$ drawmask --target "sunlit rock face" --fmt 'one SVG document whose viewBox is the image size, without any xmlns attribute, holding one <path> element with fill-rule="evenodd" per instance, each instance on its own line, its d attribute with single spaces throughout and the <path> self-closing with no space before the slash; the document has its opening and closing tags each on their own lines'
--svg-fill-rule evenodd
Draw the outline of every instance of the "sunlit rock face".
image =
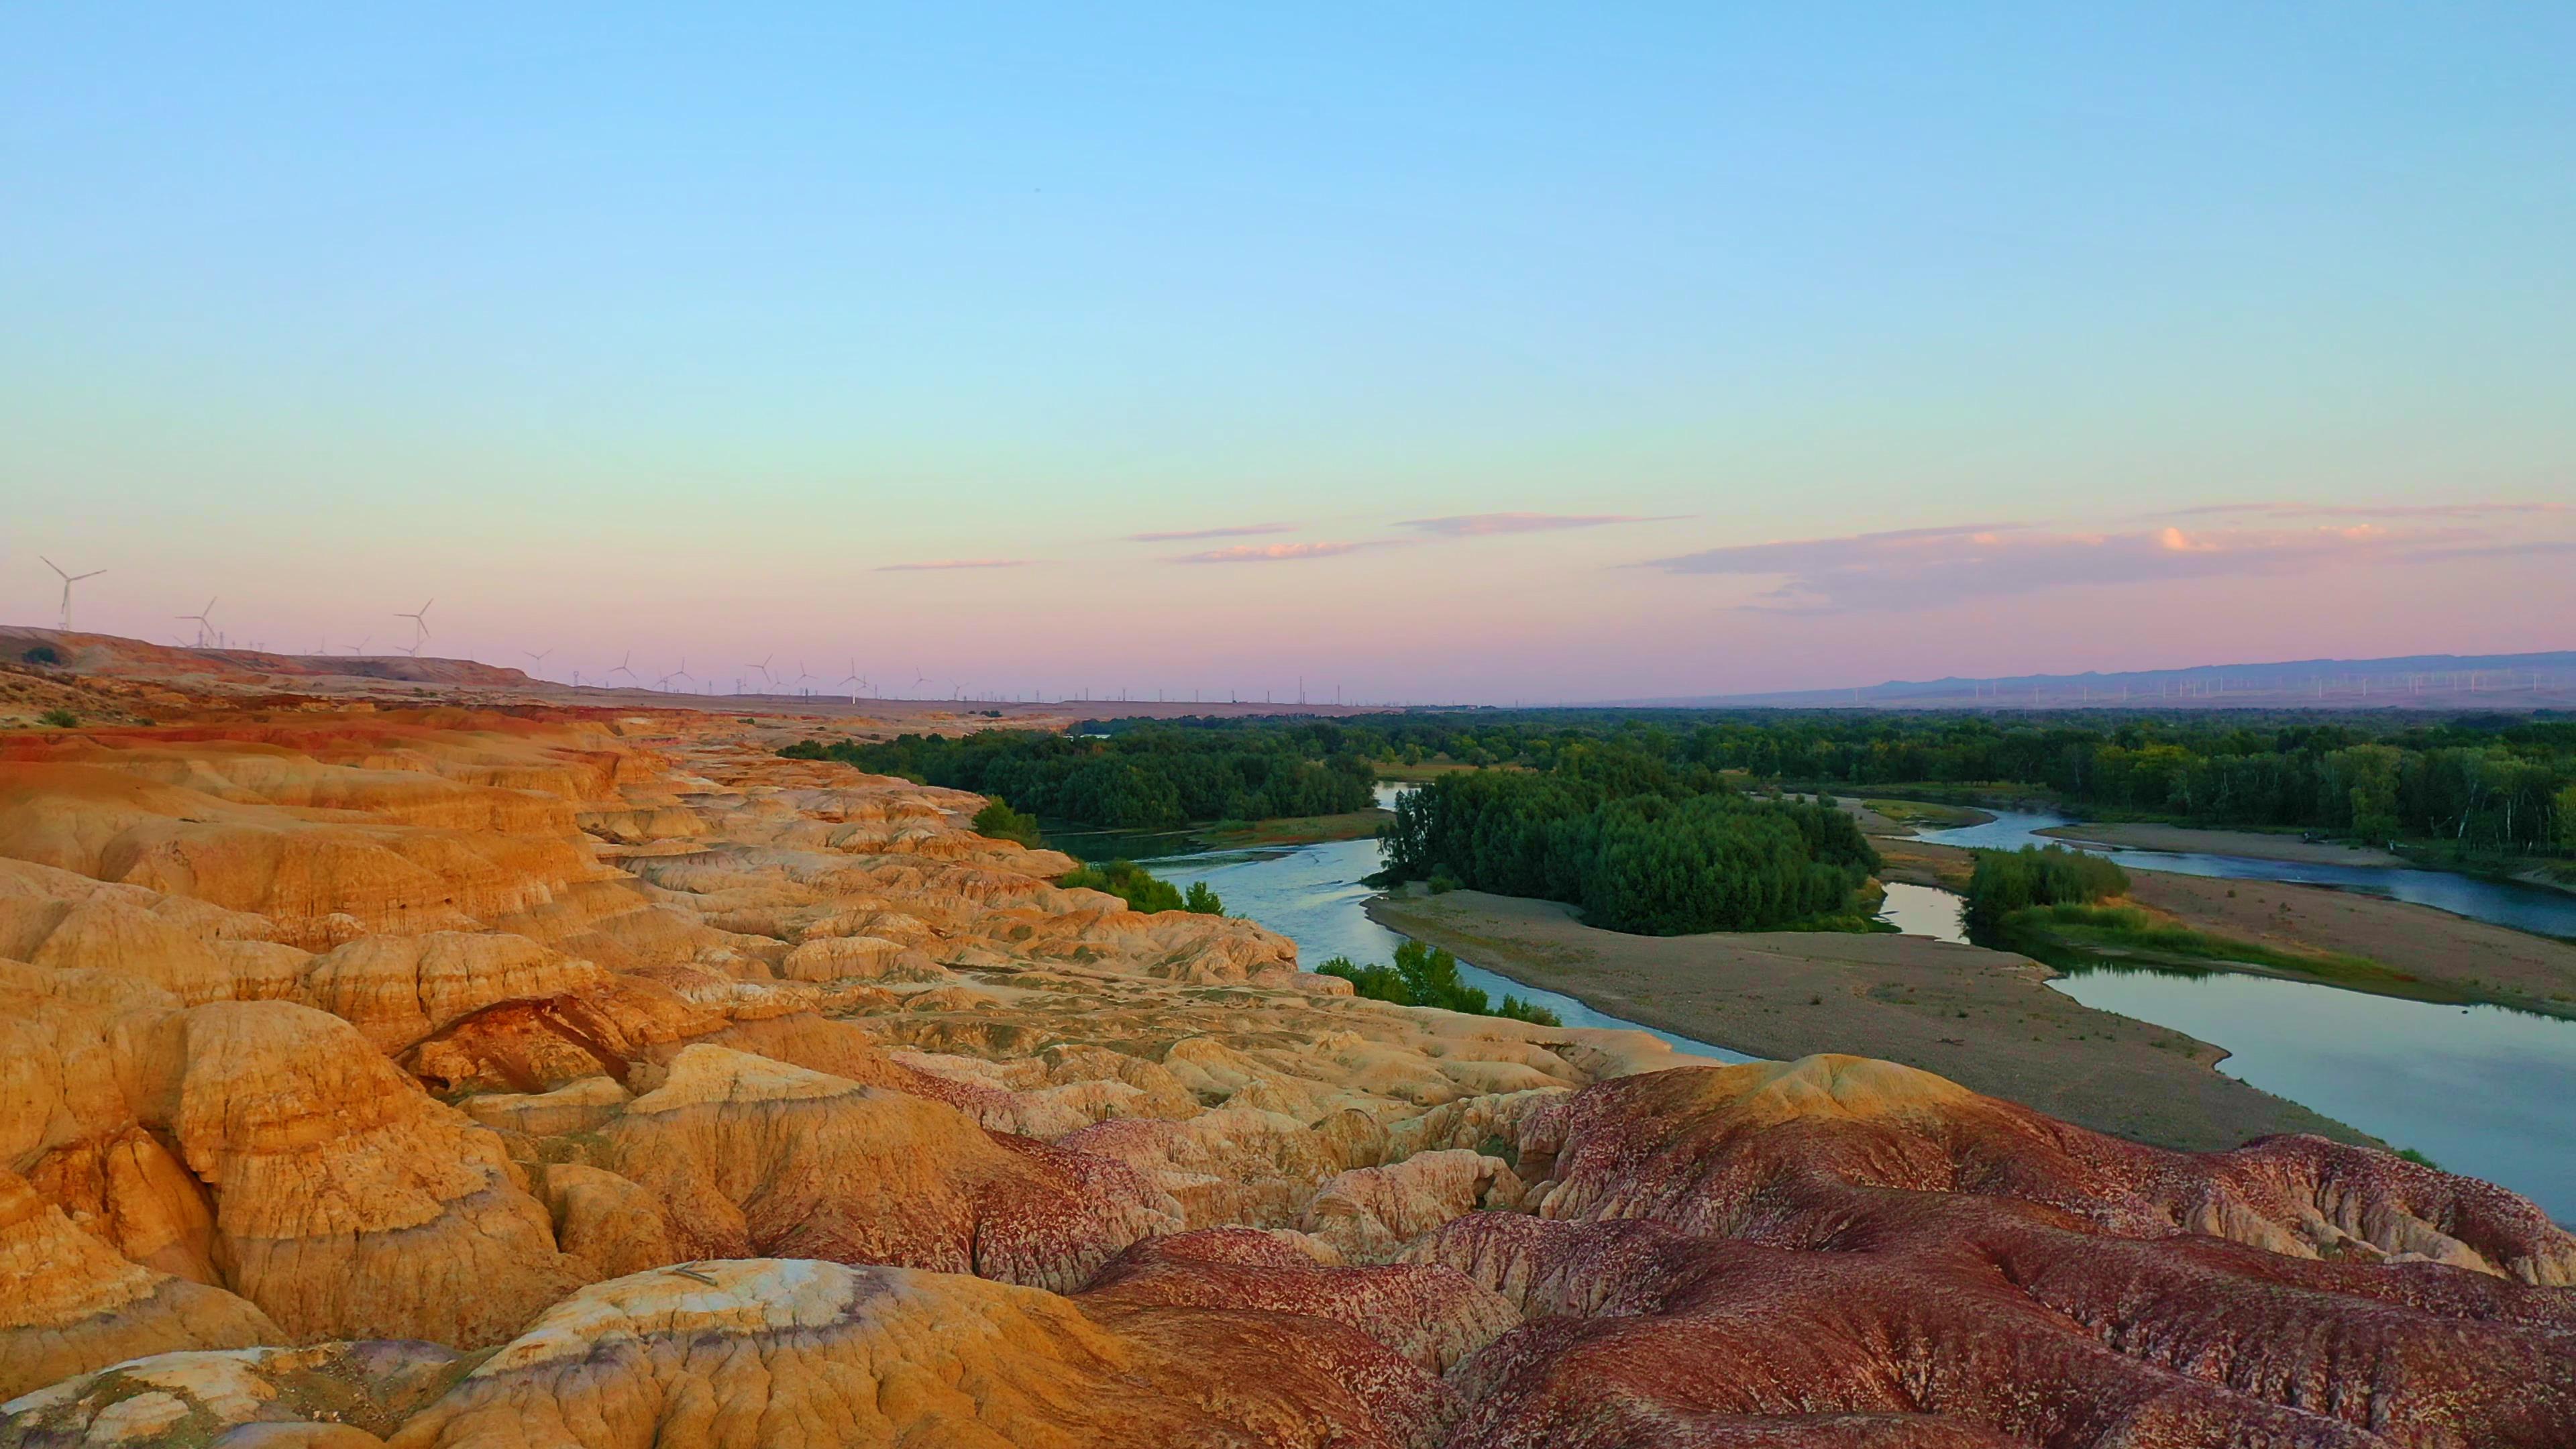
<svg viewBox="0 0 2576 1449">
<path fill-rule="evenodd" d="M 1069 859 L 972 834 L 976 797 L 779 757 L 739 723 L 693 715 L 522 717 L 446 710 L 237 716 L 0 743 L 0 1398 L 0 1446 L 93 1444 L 509 1446 L 784 1445 L 1772 1446 L 2573 1445 L 2576 1431 L 2576 1241 L 2511 1193 L 2364 1150 L 2298 1137 L 2185 1156 L 2086 1132 L 1916 1071 L 1851 1056 L 1736 1067 L 1694 1065 L 1640 1034 L 1552 1029 L 1358 1000 L 1251 922 L 1133 912 L 1113 897 L 1055 886 Z"/>
</svg>

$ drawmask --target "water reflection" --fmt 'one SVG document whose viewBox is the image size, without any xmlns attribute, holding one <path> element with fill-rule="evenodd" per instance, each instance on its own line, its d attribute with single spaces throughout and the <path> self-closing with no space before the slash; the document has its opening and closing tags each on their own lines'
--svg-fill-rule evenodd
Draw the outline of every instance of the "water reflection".
<svg viewBox="0 0 2576 1449">
<path fill-rule="evenodd" d="M 1901 932 L 1951 942 L 1965 943 L 1966 939 L 1961 919 L 1962 897 L 1946 889 L 1903 883 L 1889 883 L 1885 886 L 1886 898 L 1878 917 L 1896 926 Z"/>
<path fill-rule="evenodd" d="M 2060 978 L 2052 986 L 2086 1005 L 2186 1032 L 2232 1052 L 2219 1070 L 2400 1145 L 2418 1148 L 2449 1169 L 2503 1184 L 2533 1199 L 2562 1222 L 2576 1216 L 2576 1067 L 2576 1026 L 2561 1020 L 2485 1006 L 2440 1006 L 2242 974 L 2094 970 Z"/>
<path fill-rule="evenodd" d="M 1228 913 L 1247 917 L 1294 940 L 1307 970 L 1337 955 L 1359 963 L 1387 963 L 1405 938 L 1369 919 L 1362 907 L 1374 892 L 1359 881 L 1381 867 L 1381 848 L 1376 840 L 1357 840 L 1275 850 L 1223 851 L 1147 861 L 1153 873 L 1183 889 L 1202 880 L 1221 895 Z M 1460 977 L 1498 1001 L 1506 992 L 1551 1009 L 1566 1026 L 1642 1030 L 1681 1049 L 1718 1060 L 1742 1063 L 1756 1058 L 1596 1010 L 1572 996 L 1520 983 L 1461 959 Z"/>
<path fill-rule="evenodd" d="M 2118 858 L 2126 868 L 2223 878 L 2271 880 L 2359 891 L 2544 935 L 2576 938 L 2576 894 L 2514 882 L 2485 880 L 2450 872 L 2399 867 L 2296 863 L 2211 853 L 2154 851 L 2087 844 L 2037 834 L 2041 830 L 2074 823 L 2064 816 L 2027 812 L 1998 812 L 1994 820 L 1976 825 L 1918 834 L 1923 841 L 1969 848 L 2017 849 L 2026 845 L 2058 845 Z"/>
</svg>

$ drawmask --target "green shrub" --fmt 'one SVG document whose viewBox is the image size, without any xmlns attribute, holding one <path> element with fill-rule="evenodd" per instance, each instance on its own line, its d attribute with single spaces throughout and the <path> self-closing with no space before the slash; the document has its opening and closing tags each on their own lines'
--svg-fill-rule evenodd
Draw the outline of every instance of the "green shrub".
<svg viewBox="0 0 2576 1449">
<path fill-rule="evenodd" d="M 972 827 L 976 833 L 992 838 L 1012 841 L 1033 848 L 1040 844 L 1040 826 L 1035 816 L 1014 809 L 1003 799 L 997 796 L 992 798 L 973 818 Z"/>
<path fill-rule="evenodd" d="M 77 727 L 80 722 L 79 717 L 68 709 L 54 708 L 40 714 L 40 722 L 47 727 L 65 729 Z"/>
<path fill-rule="evenodd" d="M 1220 896 L 1203 881 L 1191 883 L 1184 897 L 1184 909 L 1191 913 L 1207 915 L 1224 915 L 1225 911 Z"/>
<path fill-rule="evenodd" d="M 1317 972 L 1350 981 L 1358 997 L 1401 1005 L 1437 1007 L 1467 1014 L 1499 1016 L 1545 1026 L 1561 1025 L 1560 1019 L 1550 1010 L 1507 994 L 1499 1006 L 1493 1005 L 1487 992 L 1462 981 L 1454 953 L 1413 940 L 1398 945 L 1393 965 L 1357 964 L 1344 957 L 1335 957 L 1316 967 Z"/>
<path fill-rule="evenodd" d="M 62 661 L 60 653 L 53 646 L 46 644 L 39 644 L 26 650 L 22 655 L 22 660 L 25 664 L 40 666 L 58 666 Z"/>
<path fill-rule="evenodd" d="M 1108 892 L 1124 900 L 1131 908 L 1142 912 L 1157 913 L 1185 909 L 1181 892 L 1170 883 L 1154 877 L 1133 862 L 1121 859 L 1102 864 L 1082 866 L 1060 878 L 1057 883 L 1068 888 L 1086 888 Z"/>
<path fill-rule="evenodd" d="M 1988 946 L 2002 942 L 2005 918 L 2023 910 L 2043 906 L 2087 906 L 2127 892 L 2127 874 L 2112 860 L 2055 846 L 2023 848 L 2018 851 L 1977 850 L 1963 917 L 1969 939 Z"/>
</svg>

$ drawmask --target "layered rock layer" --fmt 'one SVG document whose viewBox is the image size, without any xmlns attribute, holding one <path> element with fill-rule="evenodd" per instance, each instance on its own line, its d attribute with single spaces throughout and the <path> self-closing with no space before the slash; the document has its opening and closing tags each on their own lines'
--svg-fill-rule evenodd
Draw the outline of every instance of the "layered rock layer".
<svg viewBox="0 0 2576 1449">
<path fill-rule="evenodd" d="M 1250 922 L 1132 911 L 1114 897 L 1054 885 L 1071 861 L 970 832 L 978 798 L 776 757 L 756 727 L 705 717 L 293 712 L 0 744 L 0 1399 L 0 1446 L 135 1443 L 459 1446 L 796 1444 L 1719 1445 L 2568 1445 L 2576 1431 L 2576 1241 L 2511 1193 L 2364 1150 L 2298 1137 L 2190 1156 L 2100 1136 L 1891 1064 L 1839 1056 L 1743 1067 L 1693 1065 L 1641 1034 L 1561 1030 L 1357 1000 Z"/>
</svg>

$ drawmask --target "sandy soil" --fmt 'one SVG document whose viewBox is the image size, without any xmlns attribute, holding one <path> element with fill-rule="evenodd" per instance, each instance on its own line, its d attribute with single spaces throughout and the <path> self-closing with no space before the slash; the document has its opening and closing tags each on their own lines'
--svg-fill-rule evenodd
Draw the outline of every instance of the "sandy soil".
<svg viewBox="0 0 2576 1449">
<path fill-rule="evenodd" d="M 2205 933 L 2297 951 L 2325 952 L 2364 957 L 2426 982 L 2441 983 L 2477 1000 L 2576 1017 L 2576 946 L 2430 908 L 2326 888 L 2257 880 L 2231 880 L 2134 869 L 2130 874 L 2131 899 Z M 1900 838 L 1875 840 L 1886 863 L 1881 878 L 1964 891 L 1973 856 L 1966 850 Z"/>
<path fill-rule="evenodd" d="M 2188 1036 L 2083 1006 L 2046 986 L 2049 968 L 2016 955 L 1904 936 L 1807 933 L 1640 937 L 1589 928 L 1553 903 L 1462 891 L 1373 902 L 1369 914 L 1391 928 L 1450 949 L 1517 980 L 1569 993 L 1606 1011 L 1756 1055 L 1787 1059 L 1821 1051 L 1856 1052 L 1931 1070 L 1973 1088 L 2094 1128 L 2191 1151 L 2225 1148 L 2266 1133 L 2304 1131 L 2368 1143 L 2363 1133 L 2211 1070 L 2224 1052 Z"/>
<path fill-rule="evenodd" d="M 2457 987 L 2483 1000 L 2576 1017 L 2576 946 L 2432 909 L 2355 893 L 2265 881 L 2215 879 L 2135 870 L 2131 875 L 2131 899 L 2213 934 L 2293 949 L 2332 951 L 2364 957 L 2421 979 Z"/>
<path fill-rule="evenodd" d="M 2261 832 L 2196 828 L 2150 823 L 2087 823 L 2047 829 L 2037 833 L 2063 839 L 2152 851 L 2210 853 L 2295 863 L 2364 866 L 2402 866 L 2407 862 L 2383 850 L 2306 842 L 2291 836 Z"/>
</svg>

